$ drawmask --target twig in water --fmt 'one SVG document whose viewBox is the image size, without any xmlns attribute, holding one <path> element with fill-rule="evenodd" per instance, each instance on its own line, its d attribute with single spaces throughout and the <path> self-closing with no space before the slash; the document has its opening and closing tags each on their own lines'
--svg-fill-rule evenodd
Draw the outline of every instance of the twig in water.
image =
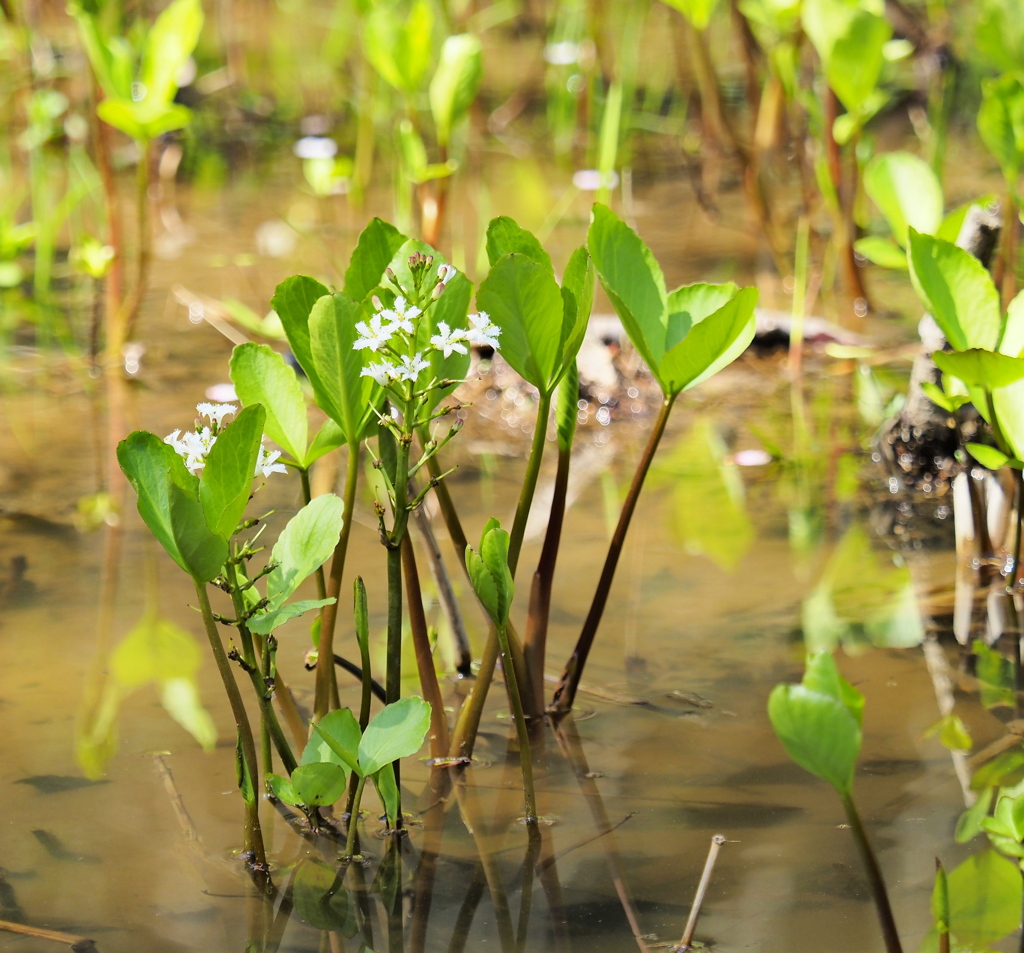
<svg viewBox="0 0 1024 953">
<path fill-rule="evenodd" d="M 56 931 L 0 920 L 0 930 L 21 935 L 49 940 L 67 945 L 77 953 L 85 953 L 96 949 L 94 940 Z"/>
<path fill-rule="evenodd" d="M 716 834 L 712 838 L 704 869 L 696 891 L 693 904 L 680 943 L 673 949 L 679 953 L 691 950 L 691 945 L 701 908 L 704 901 L 717 858 L 719 852 L 726 839 L 722 834 Z"/>
</svg>

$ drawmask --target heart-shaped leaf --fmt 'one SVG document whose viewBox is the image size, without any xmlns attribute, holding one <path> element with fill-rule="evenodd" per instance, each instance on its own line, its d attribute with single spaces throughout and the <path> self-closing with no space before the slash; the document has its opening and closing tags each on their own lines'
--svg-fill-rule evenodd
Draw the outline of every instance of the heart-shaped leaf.
<svg viewBox="0 0 1024 953">
<path fill-rule="evenodd" d="M 412 756 L 420 749 L 430 724 L 430 704 L 416 696 L 410 696 L 388 705 L 371 720 L 361 738 L 358 755 L 359 768 L 363 776 L 372 776 L 385 765 L 404 757 Z"/>
<path fill-rule="evenodd" d="M 347 780 L 347 773 L 340 765 L 329 762 L 318 762 L 297 766 L 292 773 L 291 781 L 300 804 L 310 807 L 331 805 L 336 802 L 345 792 Z"/>
</svg>

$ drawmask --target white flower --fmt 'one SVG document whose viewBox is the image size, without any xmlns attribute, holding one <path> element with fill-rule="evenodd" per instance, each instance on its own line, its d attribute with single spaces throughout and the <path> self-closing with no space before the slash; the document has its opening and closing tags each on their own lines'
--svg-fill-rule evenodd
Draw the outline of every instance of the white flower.
<svg viewBox="0 0 1024 953">
<path fill-rule="evenodd" d="M 417 353 L 412 356 L 402 356 L 401 361 L 401 365 L 398 369 L 400 379 L 415 382 L 420 372 L 429 367 L 429 363 L 423 359 L 422 353 Z"/>
<path fill-rule="evenodd" d="M 391 324 L 383 325 L 383 319 L 387 312 L 382 312 L 371 317 L 369 324 L 362 322 L 357 323 L 355 327 L 359 337 L 353 344 L 353 349 L 358 350 L 368 347 L 375 352 L 386 343 L 394 333 L 395 325 Z"/>
<path fill-rule="evenodd" d="M 171 446 L 177 453 L 185 459 L 187 469 L 194 474 L 205 466 L 205 459 L 217 438 L 210 428 L 203 427 L 197 432 L 188 431 L 182 434 L 181 430 L 176 430 L 164 438 L 164 442 Z"/>
<path fill-rule="evenodd" d="M 360 376 L 366 376 L 371 377 L 379 386 L 386 386 L 389 382 L 398 378 L 398 369 L 391 364 L 385 361 L 381 361 L 369 365 L 361 370 Z"/>
<path fill-rule="evenodd" d="M 438 280 L 445 285 L 457 274 L 457 270 L 452 265 L 446 264 L 442 264 L 438 270 Z"/>
<path fill-rule="evenodd" d="M 490 322 L 489 316 L 485 311 L 478 314 L 472 314 L 468 316 L 472 326 L 466 333 L 467 340 L 474 345 L 490 347 L 494 349 L 498 348 L 497 338 L 501 330 Z"/>
<path fill-rule="evenodd" d="M 417 306 L 409 306 L 404 296 L 397 296 L 393 308 L 380 311 L 380 317 L 387 319 L 390 323 L 389 327 L 392 332 L 399 329 L 411 334 L 413 330 L 412 320 L 422 313 Z"/>
<path fill-rule="evenodd" d="M 446 322 L 437 322 L 438 333 L 430 338 L 430 343 L 438 350 L 442 351 L 445 358 L 449 357 L 453 351 L 463 354 L 467 354 L 467 348 L 460 342 L 466 340 L 466 332 L 462 330 L 450 330 Z"/>
<path fill-rule="evenodd" d="M 224 416 L 232 415 L 237 413 L 237 408 L 234 404 L 224 403 L 208 403 L 204 402 L 196 405 L 197 413 L 202 417 L 208 418 L 214 425 L 215 429 L 220 430 Z"/>
<path fill-rule="evenodd" d="M 281 457 L 281 451 L 276 450 L 272 451 L 268 451 L 261 441 L 254 476 L 258 476 L 262 473 L 265 478 L 276 472 L 283 473 L 287 473 L 287 467 L 283 464 L 275 462 Z"/>
</svg>

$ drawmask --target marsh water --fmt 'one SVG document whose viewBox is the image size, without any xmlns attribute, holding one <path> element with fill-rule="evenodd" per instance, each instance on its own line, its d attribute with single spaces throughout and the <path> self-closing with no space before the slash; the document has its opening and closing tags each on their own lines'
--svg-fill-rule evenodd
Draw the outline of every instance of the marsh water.
<svg viewBox="0 0 1024 953">
<path fill-rule="evenodd" d="M 885 872 L 908 950 L 926 936 L 935 854 L 953 861 L 967 853 L 951 837 L 965 799 L 949 752 L 924 732 L 941 717 L 942 658 L 957 666 L 949 631 L 955 563 L 947 496 L 891 494 L 868 446 L 884 412 L 888 383 L 905 378 L 910 362 L 898 357 L 875 373 L 811 350 L 800 383 L 791 387 L 784 352 L 752 353 L 679 403 L 638 511 L 575 714 L 576 768 L 550 731 L 536 757 L 545 846 L 560 884 L 560 906 L 536 886 L 526 949 L 652 950 L 679 940 L 712 835 L 726 836 L 696 936 L 721 950 L 862 952 L 880 947 L 877 923 L 854 847 L 834 792 L 789 761 L 770 728 L 764 706 L 775 683 L 798 680 L 823 597 L 849 622 L 841 669 L 868 700 L 857 795 Z M 79 503 L 99 491 L 108 452 L 100 386 L 80 365 L 19 354 L 5 371 L 0 472 L 3 664 L 0 668 L 3 908 L 0 916 L 95 939 L 103 953 L 246 950 L 253 906 L 237 855 L 240 827 L 231 719 L 205 648 L 190 583 L 148 538 L 131 504 L 125 506 L 116 602 L 109 628 L 100 611 L 105 530 L 88 526 Z M 285 157 L 266 178 L 241 178 L 216 190 L 183 187 L 164 201 L 152 285 L 141 316 L 145 347 L 125 398 L 125 424 L 162 434 L 191 424 L 194 405 L 226 381 L 231 342 L 187 302 L 237 299 L 262 314 L 277 282 L 295 272 L 336 275 L 364 218 L 338 200 L 319 201 L 295 192 L 295 166 Z M 583 403 L 572 497 L 555 583 L 549 673 L 556 677 L 587 608 L 616 509 L 653 419 L 648 391 L 623 380 L 610 401 Z M 102 679 L 110 651 L 142 616 L 156 591 L 160 612 L 192 633 L 204 653 L 199 686 L 221 741 L 207 754 L 169 718 L 151 684 L 120 698 L 114 751 L 101 781 L 88 782 L 75 761 L 75 744 L 90 686 Z M 471 538 L 489 515 L 510 518 L 529 440 L 532 398 L 483 366 L 450 483 Z M 739 229 L 709 224 L 678 177 L 666 173 L 633 184 L 634 220 L 675 283 L 689 279 L 763 279 L 756 245 Z M 477 835 L 496 860 L 514 913 L 518 906 L 525 842 L 510 719 L 493 691 L 468 784 L 479 808 Z M 479 850 L 456 811 L 448 811 L 427 929 L 426 950 L 446 950 L 467 928 L 458 915 L 477 873 Z M 366 577 L 375 633 L 384 626 L 384 564 L 368 494 L 358 500 L 349 566 Z M 874 292 L 900 314 L 873 315 L 861 333 L 892 346 L 912 339 L 915 316 L 904 282 L 875 274 Z M 428 766 L 416 762 L 402 772 L 411 829 L 403 844 L 408 914 L 423 843 Z M 279 667 L 306 708 L 308 628 L 298 621 L 280 633 Z M 302 840 L 268 806 L 263 811 L 278 870 L 325 849 Z M 284 929 L 280 950 L 357 949 L 357 941 L 324 935 L 294 910 Z M 493 905 L 485 893 L 464 941 L 466 950 L 499 949 Z M 297 480 L 269 480 L 260 502 L 282 524 L 301 502 Z M 579 194 L 549 240 L 565 252 L 581 240 L 590 196 Z M 1002 733 L 1000 723 L 967 696 L 957 707 L 981 746 Z M 544 214 L 522 186 L 501 210 L 537 227 Z M 0 948 L 32 953 L 54 949 L 53 941 L 2 934 Z M 368 840 L 367 891 L 385 842 Z M 528 540 L 523 567 L 536 561 L 543 518 Z M 766 304 L 788 309 L 786 289 L 769 285 Z M 485 634 L 479 619 L 466 616 L 475 654 Z M 341 674 L 342 703 L 356 703 L 358 685 Z M 318 490 L 333 486 L 330 462 L 313 475 Z M 938 661 L 919 647 L 924 636 L 939 638 Z M 341 627 L 341 652 L 354 654 L 350 630 Z M 454 560 L 441 524 L 435 524 L 445 559 Z"/>
</svg>

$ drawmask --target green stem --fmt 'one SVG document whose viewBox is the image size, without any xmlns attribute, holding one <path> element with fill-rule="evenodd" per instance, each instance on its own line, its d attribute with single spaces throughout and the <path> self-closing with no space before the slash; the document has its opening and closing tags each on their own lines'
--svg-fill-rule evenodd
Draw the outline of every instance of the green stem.
<svg viewBox="0 0 1024 953">
<path fill-rule="evenodd" d="M 345 852 L 347 857 L 351 858 L 355 856 L 358 821 L 361 799 L 366 780 L 365 777 L 360 777 L 357 784 L 349 816 L 349 824 L 347 836 Z"/>
<path fill-rule="evenodd" d="M 542 395 L 539 400 L 534 434 L 530 453 L 510 536 L 508 562 L 509 569 L 514 579 L 527 523 L 539 475 L 547 432 L 547 426 L 551 403 L 551 394 Z"/>
<path fill-rule="evenodd" d="M 503 625 L 497 629 L 502 652 L 503 668 L 508 688 L 508 693 L 519 745 L 527 824 L 536 824 L 537 816 L 532 766 L 531 747 L 514 665 L 511 662 L 507 633 Z"/>
<path fill-rule="evenodd" d="M 587 616 L 574 650 L 566 664 L 548 711 L 563 715 L 571 709 L 588 656 L 596 635 L 610 592 L 615 573 L 628 530 L 645 478 L 664 432 L 675 398 L 671 396 L 665 399 L 633 478 L 611 541 L 602 572 Z"/>
<path fill-rule="evenodd" d="M 459 712 L 451 742 L 450 756 L 454 758 L 471 758 L 474 744 L 479 727 L 484 704 L 494 673 L 499 650 L 499 641 L 494 627 L 492 626 L 482 655 L 476 680 L 471 695 L 465 702 Z"/>
<path fill-rule="evenodd" d="M 360 652 L 361 671 L 360 675 L 361 689 L 361 700 L 359 722 L 361 731 L 365 731 L 369 721 L 372 691 L 373 685 L 369 644 L 368 610 L 365 586 L 361 577 L 357 577 L 354 586 L 355 617 L 357 640 Z"/>
<path fill-rule="evenodd" d="M 851 831 L 853 835 L 866 872 L 880 923 L 887 953 L 902 953 L 902 948 L 883 877 L 879 865 L 851 796 L 847 794 L 840 794 Z"/>
<path fill-rule="evenodd" d="M 348 445 L 348 456 L 343 501 L 343 524 L 331 563 L 330 575 L 325 598 L 334 598 L 334 602 L 324 607 L 322 612 L 316 673 L 313 721 L 318 721 L 329 712 L 333 699 L 338 695 L 333 656 L 333 646 L 338 610 L 338 602 L 351 529 L 359 467 L 360 448 L 357 442 Z"/>
<path fill-rule="evenodd" d="M 258 765 L 252 729 L 218 632 L 205 586 L 201 581 L 193 579 L 208 638 L 232 711 L 244 758 L 253 777 L 257 775 Z M 255 884 L 266 893 L 272 889 L 268 870 L 258 811 L 258 799 L 253 798 L 252 803 L 246 802 L 246 818 L 244 830 L 244 844 L 246 852 L 251 854 L 250 870 Z"/>
</svg>

